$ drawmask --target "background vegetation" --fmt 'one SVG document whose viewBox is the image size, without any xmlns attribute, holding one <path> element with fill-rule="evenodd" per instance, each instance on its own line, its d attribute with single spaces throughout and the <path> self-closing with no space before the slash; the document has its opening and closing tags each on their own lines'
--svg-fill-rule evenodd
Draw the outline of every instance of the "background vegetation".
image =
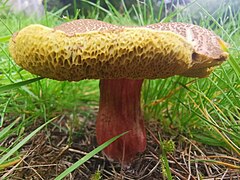
<svg viewBox="0 0 240 180">
<path fill-rule="evenodd" d="M 240 24 L 239 18 L 240 14 L 232 12 L 230 6 L 226 5 L 216 10 L 218 16 L 214 18 L 207 10 L 200 7 L 201 11 L 204 15 L 196 21 L 186 14 L 186 9 L 191 8 L 191 4 L 168 14 L 168 16 L 164 16 L 164 8 L 163 4 L 156 9 L 152 1 L 136 1 L 131 7 L 122 5 L 120 10 L 106 0 L 103 8 L 99 0 L 94 4 L 86 0 L 82 0 L 80 4 L 85 4 L 88 8 L 86 13 L 78 10 L 77 6 L 73 6 L 74 14 L 69 14 L 64 10 L 68 7 L 46 11 L 42 18 L 27 17 L 21 14 L 13 15 L 3 1 L 0 5 L 0 170 L 4 170 L 2 174 L 6 174 L 6 169 L 20 162 L 23 155 L 24 144 L 30 143 L 30 139 L 41 130 L 48 134 L 51 128 L 56 128 L 68 134 L 68 145 L 71 146 L 74 142 L 72 136 L 82 137 L 85 132 L 84 125 L 90 121 L 94 121 L 97 110 L 99 94 L 98 81 L 92 80 L 86 80 L 75 83 L 71 82 L 60 82 L 48 79 L 40 79 L 17 66 L 9 55 L 8 48 L 8 41 L 13 33 L 32 23 L 39 23 L 51 27 L 73 19 L 84 18 L 93 18 L 116 24 L 135 25 L 142 25 L 159 22 L 177 21 L 195 23 L 206 28 L 213 30 L 227 42 L 231 45 L 229 49 L 230 55 L 229 60 L 215 70 L 208 78 L 202 79 L 185 78 L 177 76 L 169 79 L 151 80 L 145 80 L 142 95 L 142 103 L 146 121 L 154 121 L 160 124 L 162 128 L 161 134 L 167 134 L 168 140 L 178 141 L 179 136 L 188 138 L 197 142 L 222 148 L 225 156 L 239 159 L 240 153 L 240 68 L 239 64 L 240 60 L 239 54 L 240 50 L 239 32 Z M 58 118 L 64 116 L 65 122 Z M 45 123 L 51 123 L 45 126 L 39 126 Z M 239 168 L 239 164 L 230 164 Z M 6 177 L 12 175 L 8 173 Z"/>
</svg>

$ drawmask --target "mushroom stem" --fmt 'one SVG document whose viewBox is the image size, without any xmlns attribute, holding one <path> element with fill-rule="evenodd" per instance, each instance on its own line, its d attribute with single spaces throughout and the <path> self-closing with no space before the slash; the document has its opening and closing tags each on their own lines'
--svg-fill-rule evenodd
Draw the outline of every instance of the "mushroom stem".
<svg viewBox="0 0 240 180">
<path fill-rule="evenodd" d="M 100 97 L 99 112 L 97 117 L 96 128 L 96 132 L 97 142 L 101 144 L 115 136 L 127 131 L 130 131 L 128 133 L 114 142 L 104 149 L 104 153 L 110 158 L 126 164 L 130 162 L 134 158 L 136 154 L 144 151 L 146 147 L 146 135 L 143 116 L 141 112 L 140 101 L 141 89 L 143 80 L 117 79 L 105 79 L 100 81 Z"/>
</svg>

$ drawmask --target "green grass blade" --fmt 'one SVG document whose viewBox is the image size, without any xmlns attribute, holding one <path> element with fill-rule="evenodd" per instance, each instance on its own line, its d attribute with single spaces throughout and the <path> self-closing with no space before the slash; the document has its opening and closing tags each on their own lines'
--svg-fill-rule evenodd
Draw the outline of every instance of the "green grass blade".
<svg viewBox="0 0 240 180">
<path fill-rule="evenodd" d="M 36 129 L 22 140 L 15 146 L 6 154 L 0 159 L 0 164 L 2 164 L 11 156 L 19 149 L 27 142 L 38 132 L 44 127 L 55 119 L 56 118 L 53 118 Z"/>
<path fill-rule="evenodd" d="M 2 23 L 4 27 L 6 27 L 7 30 L 12 34 L 13 34 L 12 30 L 8 27 L 6 23 L 0 18 L 0 22 Z"/>
<path fill-rule="evenodd" d="M 32 83 L 40 80 L 44 78 L 40 77 L 36 77 L 38 78 L 35 78 L 19 82 L 7 85 L 1 86 L 0 87 L 0 93 L 5 92 L 3 91 L 7 91 L 18 88 L 25 85 L 30 84 Z"/>
<path fill-rule="evenodd" d="M 7 35 L 9 36 L 4 36 L 0 37 L 0 42 L 5 42 L 9 41 L 9 40 L 11 37 L 11 35 Z"/>
<path fill-rule="evenodd" d="M 157 20 L 159 23 L 163 14 L 164 2 L 165 1 L 161 1 L 161 2 L 158 13 Z"/>
<path fill-rule="evenodd" d="M 165 172 L 163 173 L 167 173 L 165 174 L 168 180 L 172 180 L 173 179 L 171 173 L 170 167 L 168 162 L 167 155 L 164 153 L 166 152 L 164 152 L 161 157 L 162 157 L 161 160 L 162 158 L 162 162 L 164 165 Z"/>
<path fill-rule="evenodd" d="M 128 20 L 131 20 L 131 15 L 130 17 L 129 10 L 127 8 L 124 0 L 121 0 L 122 5 L 124 10 L 124 14 L 126 15 Z"/>
<path fill-rule="evenodd" d="M 3 126 L 4 118 L 5 113 L 8 105 L 9 105 L 10 102 L 12 97 L 10 97 L 6 102 L 1 113 L 0 114 L 0 128 Z M 0 138 L 1 140 L 1 135 Z"/>
<path fill-rule="evenodd" d="M 44 6 L 45 20 L 47 26 L 49 21 L 48 15 L 47 6 L 47 0 L 44 0 L 43 4 Z"/>
<path fill-rule="evenodd" d="M 101 6 L 95 3 L 91 2 L 87 0 L 82 0 L 82 2 L 84 2 L 88 4 L 93 6 L 94 7 L 99 8 L 97 9 L 101 10 L 107 14 L 107 15 L 112 16 L 114 15 L 112 13 Z"/>
<path fill-rule="evenodd" d="M 173 179 L 172 176 L 171 171 L 167 157 L 167 153 L 165 147 L 164 148 L 164 143 L 159 134 L 159 139 L 162 152 L 162 153 L 160 157 L 160 158 L 162 162 L 162 170 L 163 176 L 166 176 L 168 180 L 172 180 Z"/>
<path fill-rule="evenodd" d="M 14 126 L 19 119 L 19 118 L 12 123 L 6 127 L 2 130 L 0 132 L 0 141 L 2 137 Z"/>
<path fill-rule="evenodd" d="M 128 133 L 129 132 L 125 132 L 121 134 L 117 136 L 116 136 L 109 140 L 104 143 L 93 150 L 76 162 L 71 166 L 64 171 L 58 176 L 54 179 L 56 180 L 60 180 L 67 176 L 69 174 L 84 163 L 91 158 L 96 154 L 101 151 L 113 142 L 122 136 Z"/>
<path fill-rule="evenodd" d="M 236 73 L 236 74 L 239 80 L 240 78 L 240 66 L 237 62 L 232 56 L 231 54 L 229 57 L 229 61 L 228 61 Z"/>
</svg>

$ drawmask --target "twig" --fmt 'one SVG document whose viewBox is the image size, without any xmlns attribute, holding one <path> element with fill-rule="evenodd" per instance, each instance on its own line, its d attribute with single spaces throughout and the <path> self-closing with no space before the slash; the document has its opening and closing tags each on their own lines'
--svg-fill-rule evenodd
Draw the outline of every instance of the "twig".
<svg viewBox="0 0 240 180">
<path fill-rule="evenodd" d="M 187 178 L 182 175 L 171 168 L 170 168 L 172 173 L 177 176 L 179 177 L 183 180 L 189 180 Z"/>
<path fill-rule="evenodd" d="M 67 144 L 67 146 L 63 148 L 61 152 L 59 153 L 57 157 L 53 159 L 51 163 L 53 163 L 58 160 L 59 157 L 63 155 L 62 154 L 66 153 L 65 152 L 65 150 L 66 152 L 69 147 Z"/>
<path fill-rule="evenodd" d="M 150 170 L 152 171 L 149 171 L 149 173 L 145 175 L 138 179 L 140 180 L 145 178 L 151 175 L 155 169 L 159 166 L 160 162 L 159 160 L 156 165 Z"/>
<path fill-rule="evenodd" d="M 184 167 L 178 162 L 177 161 L 171 154 L 168 154 L 169 157 L 179 166 L 180 166 L 180 167 L 185 173 L 189 174 L 188 170 Z M 192 175 L 190 176 L 194 179 L 195 179 Z"/>
<path fill-rule="evenodd" d="M 191 176 L 192 178 L 191 169 L 191 149 L 192 145 L 190 143 L 189 147 L 188 160 L 188 168 L 189 175 L 188 178 L 189 176 L 188 180 Z"/>
<path fill-rule="evenodd" d="M 44 180 L 44 178 L 37 172 L 38 171 L 33 168 L 29 166 L 28 167 L 33 171 L 34 171 L 37 176 L 42 180 Z M 28 165 L 28 164 L 25 160 L 24 163 Z"/>
</svg>

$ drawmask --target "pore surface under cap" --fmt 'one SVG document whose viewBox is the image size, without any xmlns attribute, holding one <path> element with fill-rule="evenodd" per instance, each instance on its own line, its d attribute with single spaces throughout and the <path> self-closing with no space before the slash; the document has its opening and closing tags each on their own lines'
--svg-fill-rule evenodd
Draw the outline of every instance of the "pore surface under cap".
<svg viewBox="0 0 240 180">
<path fill-rule="evenodd" d="M 19 32 L 13 37 L 10 43 L 10 52 L 18 65 L 31 72 L 40 76 L 60 80 L 77 81 L 83 79 L 100 79 L 123 78 L 135 79 L 154 78 L 164 78 L 183 73 L 191 66 L 193 49 L 192 45 L 186 41 L 183 37 L 171 32 L 163 31 L 158 31 L 147 28 L 124 28 L 99 31 L 90 31 L 82 33 L 77 33 L 70 35 L 65 32 L 60 30 L 56 30 L 40 25 L 30 25 Z"/>
</svg>

